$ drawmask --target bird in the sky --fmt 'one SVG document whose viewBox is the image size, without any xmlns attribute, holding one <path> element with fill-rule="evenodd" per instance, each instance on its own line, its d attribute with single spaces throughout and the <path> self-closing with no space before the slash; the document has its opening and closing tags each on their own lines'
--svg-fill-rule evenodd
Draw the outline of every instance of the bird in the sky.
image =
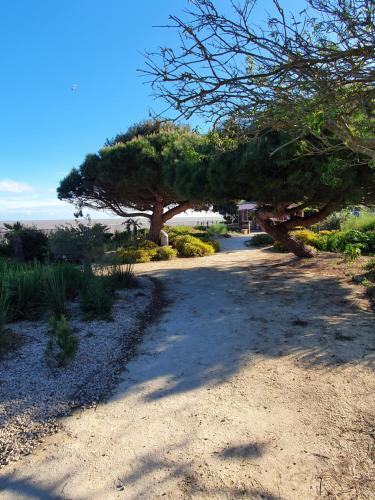
<svg viewBox="0 0 375 500">
<path fill-rule="evenodd" d="M 71 91 L 74 92 L 77 90 L 77 84 L 73 84 L 71 87 Z"/>
</svg>

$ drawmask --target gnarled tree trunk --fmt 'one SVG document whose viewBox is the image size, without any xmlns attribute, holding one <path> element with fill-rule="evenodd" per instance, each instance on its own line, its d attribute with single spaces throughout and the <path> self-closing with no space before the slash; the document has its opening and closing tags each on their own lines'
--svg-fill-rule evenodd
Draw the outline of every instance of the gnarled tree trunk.
<svg viewBox="0 0 375 500">
<path fill-rule="evenodd" d="M 153 212 L 150 219 L 150 226 L 148 239 L 156 243 L 159 243 L 160 236 L 160 232 L 163 226 L 168 220 L 192 207 L 190 203 L 186 201 L 164 212 L 164 200 L 158 198 L 154 205 Z"/>
<path fill-rule="evenodd" d="M 162 200 L 155 203 L 153 212 L 151 217 L 150 224 L 148 239 L 153 242 L 158 243 L 160 236 L 160 232 L 164 224 L 163 219 L 164 206 Z"/>
<path fill-rule="evenodd" d="M 290 231 L 299 226 L 302 226 L 307 228 L 325 218 L 336 209 L 336 203 L 329 202 L 315 213 L 307 217 L 295 214 L 302 209 L 302 206 L 290 208 L 286 205 L 282 207 L 267 207 L 259 208 L 257 212 L 257 219 L 264 231 L 271 235 L 275 241 L 279 242 L 299 258 L 311 258 L 316 255 L 316 251 L 303 243 L 293 236 Z M 276 220 L 281 215 L 286 215 L 290 215 L 290 219 L 284 220 Z"/>
<path fill-rule="evenodd" d="M 259 219 L 260 225 L 263 227 L 264 231 L 271 235 L 275 241 L 279 242 L 298 257 L 301 258 L 313 258 L 316 254 L 313 249 L 308 247 L 300 241 L 295 238 L 281 222 L 279 225 L 273 225 L 268 221 Z"/>
</svg>

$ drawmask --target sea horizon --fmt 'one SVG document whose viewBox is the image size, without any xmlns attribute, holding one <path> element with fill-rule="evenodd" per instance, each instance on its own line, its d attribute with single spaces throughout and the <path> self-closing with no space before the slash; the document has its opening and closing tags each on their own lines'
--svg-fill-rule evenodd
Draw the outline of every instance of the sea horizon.
<svg viewBox="0 0 375 500">
<path fill-rule="evenodd" d="M 76 221 L 86 222 L 85 218 L 79 219 L 25 219 L 17 218 L 19 219 L 5 220 L 0 220 L 0 230 L 4 228 L 4 224 L 12 224 L 19 222 L 26 226 L 33 226 L 43 230 L 52 230 L 59 226 L 76 223 Z M 223 217 L 218 214 L 213 214 L 211 215 L 193 217 L 195 216 L 177 216 L 167 221 L 167 225 L 175 226 L 180 225 L 194 226 L 199 224 L 208 225 L 218 222 L 223 221 Z M 91 223 L 100 223 L 106 225 L 112 230 L 123 230 L 127 219 L 118 217 L 120 218 L 91 218 Z M 141 217 L 136 217 L 135 220 L 143 227 L 149 227 L 149 219 Z"/>
</svg>

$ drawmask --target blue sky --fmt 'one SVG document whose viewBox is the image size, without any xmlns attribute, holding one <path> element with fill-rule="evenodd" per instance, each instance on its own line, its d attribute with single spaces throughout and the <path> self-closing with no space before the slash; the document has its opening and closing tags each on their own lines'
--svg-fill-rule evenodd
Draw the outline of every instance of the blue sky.
<svg viewBox="0 0 375 500">
<path fill-rule="evenodd" d="M 75 208 L 56 200 L 56 188 L 60 179 L 74 166 L 79 166 L 87 153 L 97 151 L 107 138 L 146 118 L 150 110 L 159 111 L 165 104 L 154 101 L 145 78 L 140 76 L 136 69 L 144 67 L 143 51 L 167 44 L 174 46 L 177 39 L 174 31 L 152 27 L 167 23 L 169 13 L 180 13 L 188 4 L 187 0 L 60 0 L 3 0 L 0 7 L 0 55 L 2 76 L 0 80 L 1 117 L 0 128 L 0 220 L 51 219 L 71 218 Z M 261 0 L 254 21 L 263 17 L 264 8 L 271 2 Z M 301 6 L 304 2 L 288 0 L 286 7 Z M 230 0 L 215 0 L 218 6 L 228 6 Z M 99 217 L 109 216 L 103 213 Z"/>
</svg>

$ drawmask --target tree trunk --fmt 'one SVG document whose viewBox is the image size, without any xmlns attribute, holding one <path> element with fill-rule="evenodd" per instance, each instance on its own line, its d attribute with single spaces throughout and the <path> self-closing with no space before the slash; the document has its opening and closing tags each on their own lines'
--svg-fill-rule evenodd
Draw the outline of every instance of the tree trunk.
<svg viewBox="0 0 375 500">
<path fill-rule="evenodd" d="M 315 257 L 316 253 L 314 250 L 308 247 L 300 241 L 290 234 L 288 228 L 284 226 L 282 222 L 278 224 L 274 224 L 269 220 L 263 219 L 259 217 L 258 219 L 264 231 L 271 235 L 275 241 L 279 242 L 298 257 L 301 258 L 311 258 Z"/>
<path fill-rule="evenodd" d="M 148 239 L 153 242 L 159 244 L 160 232 L 164 223 L 163 218 L 164 206 L 162 202 L 155 202 L 154 208 L 151 219 L 150 224 Z"/>
</svg>

